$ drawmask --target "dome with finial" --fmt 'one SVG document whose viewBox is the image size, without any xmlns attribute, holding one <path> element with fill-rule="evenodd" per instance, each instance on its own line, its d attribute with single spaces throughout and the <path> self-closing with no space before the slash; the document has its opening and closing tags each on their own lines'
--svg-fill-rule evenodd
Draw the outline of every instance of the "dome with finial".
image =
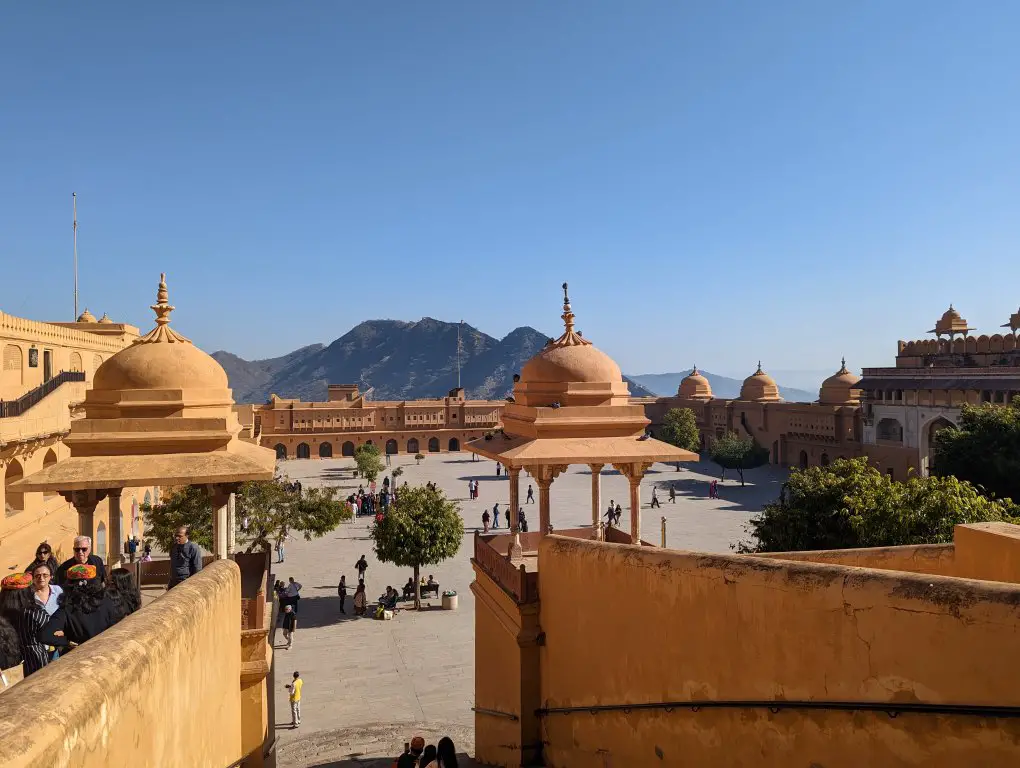
<svg viewBox="0 0 1020 768">
<path fill-rule="evenodd" d="M 93 323 L 97 322 L 96 318 L 86 307 L 82 313 L 78 316 L 77 321 L 79 323 Z"/>
<path fill-rule="evenodd" d="M 970 331 L 975 330 L 969 327 L 966 320 L 962 318 L 958 311 L 950 304 L 949 308 L 943 314 L 933 329 L 931 329 L 927 332 L 936 334 L 936 336 L 947 335 L 952 336 L 958 334 L 966 335 Z"/>
<path fill-rule="evenodd" d="M 524 364 L 520 373 L 520 380 L 515 387 L 516 402 L 534 406 L 549 405 L 557 401 L 561 406 L 603 404 L 614 398 L 628 397 L 629 392 L 619 367 L 609 356 L 595 347 L 574 328 L 574 316 L 567 293 L 567 283 L 562 286 L 564 293 L 563 318 L 565 331 L 558 339 L 550 340 L 541 351 Z"/>
<path fill-rule="evenodd" d="M 860 390 L 856 386 L 861 379 L 847 369 L 844 357 L 841 362 L 841 368 L 823 382 L 819 392 L 819 403 L 826 405 L 857 405 L 860 401 Z"/>
<path fill-rule="evenodd" d="M 1018 311 L 1011 315 L 1009 322 L 1001 326 L 1001 327 L 1010 329 L 1015 335 L 1020 329 L 1020 308 Z"/>
<path fill-rule="evenodd" d="M 219 363 L 169 326 L 169 315 L 175 308 L 169 304 L 165 274 L 161 274 L 156 303 L 151 306 L 156 315 L 156 325 L 154 329 L 105 361 L 96 371 L 93 382 L 93 390 L 97 392 L 135 390 L 215 390 L 229 394 L 228 377 Z"/>
<path fill-rule="evenodd" d="M 113 320 L 109 318 L 108 314 L 104 312 L 102 316 L 98 321 L 99 324 L 113 324 Z"/>
<path fill-rule="evenodd" d="M 781 400 L 777 384 L 768 373 L 763 372 L 760 360 L 756 372 L 744 380 L 741 387 L 739 399 L 743 401 L 762 402 L 777 402 Z"/>
<path fill-rule="evenodd" d="M 711 387 L 707 378 L 701 374 L 695 364 L 690 374 L 683 378 L 678 388 L 677 395 L 678 397 L 696 400 L 709 400 L 713 398 Z"/>
</svg>

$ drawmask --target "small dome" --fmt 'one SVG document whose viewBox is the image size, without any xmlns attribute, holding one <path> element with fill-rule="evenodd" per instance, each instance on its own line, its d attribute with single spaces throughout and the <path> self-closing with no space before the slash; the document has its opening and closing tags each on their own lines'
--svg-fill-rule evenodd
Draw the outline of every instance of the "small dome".
<svg viewBox="0 0 1020 768">
<path fill-rule="evenodd" d="M 606 383 L 622 381 L 622 373 L 619 367 L 608 355 L 589 344 L 568 346 L 550 345 L 534 356 L 521 368 L 520 382 L 527 384 L 546 383 Z"/>
<path fill-rule="evenodd" d="M 690 374 L 683 378 L 679 386 L 677 392 L 678 397 L 693 399 L 712 399 L 713 395 L 709 381 L 700 372 L 695 365 Z"/>
<path fill-rule="evenodd" d="M 165 274 L 161 276 L 156 304 L 151 307 L 157 314 L 156 326 L 151 332 L 135 341 L 133 345 L 113 355 L 98 368 L 93 378 L 93 390 L 97 393 L 107 391 L 138 390 L 229 389 L 228 378 L 222 367 L 210 356 L 196 347 L 192 342 L 169 328 L 169 315 L 174 309 L 168 302 Z"/>
<path fill-rule="evenodd" d="M 742 383 L 739 399 L 744 401 L 761 402 L 776 402 L 780 400 L 778 387 L 774 380 L 762 370 L 760 360 L 757 371 L 746 379 Z"/>
<path fill-rule="evenodd" d="M 819 403 L 827 405 L 854 405 L 860 403 L 860 390 L 855 387 L 862 380 L 846 368 L 844 357 L 840 369 L 824 381 L 819 392 Z"/>
<path fill-rule="evenodd" d="M 81 313 L 77 319 L 77 322 L 82 323 L 93 323 L 97 322 L 95 316 L 91 314 L 86 307 L 85 310 Z"/>
<path fill-rule="evenodd" d="M 97 323 L 104 324 L 113 324 L 113 321 L 109 317 L 107 313 L 104 313 Z"/>
</svg>

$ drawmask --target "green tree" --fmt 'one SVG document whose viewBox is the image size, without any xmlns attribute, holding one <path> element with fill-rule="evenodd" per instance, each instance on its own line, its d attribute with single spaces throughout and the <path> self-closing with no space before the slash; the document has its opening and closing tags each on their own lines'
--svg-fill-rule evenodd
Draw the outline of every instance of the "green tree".
<svg viewBox="0 0 1020 768">
<path fill-rule="evenodd" d="M 354 459 L 359 472 L 364 478 L 370 482 L 375 481 L 379 474 L 384 468 L 384 463 L 382 459 L 378 448 L 373 445 L 365 444 L 358 447 L 354 453 Z"/>
<path fill-rule="evenodd" d="M 371 533 L 377 557 L 382 561 L 413 568 L 413 578 L 415 586 L 415 608 L 420 608 L 420 566 L 436 564 L 455 555 L 461 544 L 464 532 L 463 523 L 457 504 L 447 499 L 441 490 L 426 486 L 416 486 L 402 489 L 398 505 L 390 509 L 374 526 Z"/>
<path fill-rule="evenodd" d="M 249 553 L 258 550 L 268 551 L 283 535 L 298 531 L 308 540 L 334 530 L 341 522 L 351 518 L 351 511 L 338 499 L 336 489 L 331 487 L 306 489 L 301 493 L 289 489 L 280 480 L 244 482 L 235 495 L 235 515 L 236 539 Z M 169 552 L 176 529 L 182 525 L 189 526 L 191 539 L 210 552 L 213 547 L 212 502 L 201 487 L 186 486 L 169 493 L 156 505 L 143 505 L 146 526 L 145 537 L 154 541 L 165 551 Z"/>
<path fill-rule="evenodd" d="M 968 483 L 953 477 L 911 477 L 905 482 L 896 482 L 869 465 L 866 458 L 836 460 L 829 466 L 793 471 L 778 500 L 769 504 L 749 522 L 753 541 L 740 544 L 741 552 L 771 552 L 887 546 L 951 542 L 955 525 L 983 521 L 1011 520 L 1016 511 L 1010 504 L 986 498 Z"/>
<path fill-rule="evenodd" d="M 414 457 L 415 461 L 416 461 L 416 465 L 420 464 L 420 461 L 425 459 L 425 458 L 424 454 L 420 453 L 416 453 Z"/>
<path fill-rule="evenodd" d="M 769 459 L 769 454 L 768 450 L 759 445 L 752 437 L 741 437 L 735 434 L 728 434 L 713 441 L 709 451 L 711 460 L 723 469 L 719 479 L 723 479 L 726 469 L 737 470 L 742 486 L 745 484 L 743 471 L 756 468 L 768 463 Z"/>
<path fill-rule="evenodd" d="M 662 439 L 666 442 L 679 448 L 695 452 L 700 451 L 700 436 L 696 421 L 696 416 L 691 408 L 670 408 L 664 416 L 662 422 Z M 679 469 L 679 461 L 676 468 Z"/>
<path fill-rule="evenodd" d="M 954 476 L 978 486 L 983 492 L 993 497 L 1020 501 L 1020 397 L 1016 397 L 1008 406 L 986 404 L 979 406 L 964 406 L 961 413 L 959 429 L 945 428 L 935 434 L 932 473 L 942 476 Z"/>
<path fill-rule="evenodd" d="M 403 473 L 403 468 L 398 466 L 393 469 L 391 473 L 393 484 L 393 488 L 396 489 L 398 479 Z"/>
</svg>

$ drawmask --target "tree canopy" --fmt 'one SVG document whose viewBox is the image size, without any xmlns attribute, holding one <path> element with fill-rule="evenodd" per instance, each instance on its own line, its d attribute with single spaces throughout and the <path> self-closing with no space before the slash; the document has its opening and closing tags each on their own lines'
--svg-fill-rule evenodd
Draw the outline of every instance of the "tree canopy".
<svg viewBox="0 0 1020 768">
<path fill-rule="evenodd" d="M 769 451 L 761 446 L 751 436 L 743 437 L 732 433 L 716 439 L 712 444 L 709 451 L 711 460 L 722 468 L 721 478 L 725 475 L 725 470 L 730 469 L 737 470 L 742 485 L 744 485 L 743 471 L 756 468 L 768 463 L 769 459 Z"/>
<path fill-rule="evenodd" d="M 829 466 L 793 471 L 780 496 L 750 521 L 749 530 L 753 539 L 740 545 L 741 552 L 769 552 L 887 546 L 952 542 L 954 525 L 986 521 L 1011 520 L 1016 511 L 1010 504 L 985 498 L 971 485 L 954 477 L 912 477 L 904 482 L 896 482 L 869 465 L 866 458 L 836 460 Z"/>
<path fill-rule="evenodd" d="M 235 497 L 235 515 L 236 539 L 239 545 L 248 547 L 245 551 L 270 550 L 278 539 L 285 534 L 297 532 L 309 540 L 334 530 L 341 522 L 352 517 L 346 505 L 336 499 L 336 490 L 330 487 L 305 489 L 301 492 L 289 489 L 282 481 L 243 482 Z M 189 527 L 191 539 L 207 550 L 213 549 L 212 509 L 210 499 L 200 487 L 186 486 L 167 493 L 159 504 L 145 506 L 145 537 L 154 541 L 165 551 L 170 551 L 176 529 L 184 524 Z"/>
<path fill-rule="evenodd" d="M 455 555 L 461 544 L 464 532 L 463 523 L 456 503 L 447 499 L 441 490 L 429 486 L 409 486 L 401 489 L 398 505 L 390 508 L 374 526 L 371 533 L 376 554 L 381 561 L 412 568 L 415 586 L 415 607 L 420 608 L 420 567 L 426 565 L 434 565 Z"/>
<path fill-rule="evenodd" d="M 375 445 L 365 444 L 358 447 L 354 453 L 354 459 L 358 470 L 361 475 L 370 482 L 374 481 L 385 466 L 380 454 L 379 450 Z"/>
<path fill-rule="evenodd" d="M 1020 396 L 1007 406 L 986 404 L 979 406 L 964 406 L 961 413 L 959 429 L 946 428 L 935 434 L 932 472 L 941 476 L 954 476 L 978 486 L 987 496 L 1020 501 Z"/>
<path fill-rule="evenodd" d="M 700 436 L 696 421 L 696 416 L 691 408 L 670 408 L 662 419 L 662 439 L 666 442 L 679 448 L 696 452 L 700 450 Z"/>
</svg>

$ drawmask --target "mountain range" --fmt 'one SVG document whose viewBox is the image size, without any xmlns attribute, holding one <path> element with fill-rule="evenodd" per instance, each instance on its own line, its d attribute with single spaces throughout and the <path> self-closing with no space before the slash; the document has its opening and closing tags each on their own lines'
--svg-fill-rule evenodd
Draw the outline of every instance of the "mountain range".
<svg viewBox="0 0 1020 768">
<path fill-rule="evenodd" d="M 660 396 L 668 396 L 675 395 L 682 379 L 691 373 L 692 369 L 686 371 L 656 374 L 629 375 L 629 379 Z M 714 396 L 725 399 L 733 399 L 738 398 L 743 380 L 711 373 L 699 369 L 700 373 L 708 380 Z M 793 402 L 812 402 L 818 399 L 818 393 L 781 385 L 777 382 L 781 398 Z"/>
<path fill-rule="evenodd" d="M 225 369 L 236 402 L 266 402 L 271 394 L 308 401 L 325 401 L 328 384 L 355 383 L 374 400 L 423 399 L 441 397 L 457 385 L 458 324 L 426 317 L 416 322 L 393 320 L 365 320 L 329 345 L 313 344 L 272 359 L 246 360 L 223 350 L 212 355 Z M 514 374 L 547 343 L 550 336 L 526 325 L 515 329 L 499 340 L 465 323 L 461 325 L 460 381 L 470 399 L 501 399 L 511 394 Z M 675 394 L 679 382 L 686 372 L 624 377 L 634 397 Z M 734 397 L 739 391 L 741 381 L 705 373 L 718 397 Z M 780 387 L 786 399 L 815 399 L 806 392 Z"/>
</svg>

